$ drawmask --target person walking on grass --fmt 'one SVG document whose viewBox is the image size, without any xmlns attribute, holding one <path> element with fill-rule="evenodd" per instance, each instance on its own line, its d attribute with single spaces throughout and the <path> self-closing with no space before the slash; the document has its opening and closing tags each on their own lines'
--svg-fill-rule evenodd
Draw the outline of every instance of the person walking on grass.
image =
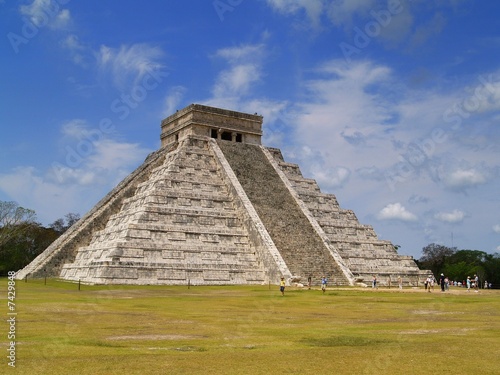
<svg viewBox="0 0 500 375">
<path fill-rule="evenodd" d="M 398 284 L 400 291 L 403 287 L 402 286 L 402 280 L 401 276 L 398 276 Z"/>
<path fill-rule="evenodd" d="M 286 285 L 284 277 L 281 277 L 280 286 L 280 291 L 282 296 L 284 296 L 285 288 Z"/>
<path fill-rule="evenodd" d="M 440 280 L 440 282 L 441 292 L 445 292 L 445 278 L 443 273 L 441 273 Z"/>
<path fill-rule="evenodd" d="M 321 282 L 321 287 L 323 294 L 325 293 L 327 284 L 327 278 L 324 276 L 323 275 Z"/>
<path fill-rule="evenodd" d="M 433 290 L 433 286 L 434 280 L 433 282 L 434 277 L 430 275 L 429 275 L 427 279 L 426 278 L 427 290 L 429 292 L 431 292 L 431 285 Z"/>
</svg>

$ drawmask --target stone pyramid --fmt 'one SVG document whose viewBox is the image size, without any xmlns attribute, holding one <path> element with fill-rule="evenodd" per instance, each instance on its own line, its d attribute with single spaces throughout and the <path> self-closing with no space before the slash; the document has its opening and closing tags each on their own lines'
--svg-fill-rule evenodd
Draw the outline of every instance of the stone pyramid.
<svg viewBox="0 0 500 375">
<path fill-rule="evenodd" d="M 161 148 L 147 157 L 144 163 L 119 184 L 89 212 L 31 263 L 17 274 L 18 278 L 53 276 L 68 280 L 100 284 L 124 284 L 213 285 L 278 283 L 280 277 L 307 282 L 309 276 L 316 285 L 323 276 L 329 277 L 330 285 L 352 285 L 363 280 L 369 283 L 375 274 L 382 283 L 402 277 L 406 284 L 417 285 L 421 273 L 412 257 L 398 255 L 391 242 L 378 239 L 372 227 L 359 223 L 353 211 L 341 209 L 334 195 L 322 193 L 314 180 L 303 177 L 297 165 L 285 162 L 279 149 L 261 146 L 262 116 L 193 104 L 162 120 Z"/>
</svg>

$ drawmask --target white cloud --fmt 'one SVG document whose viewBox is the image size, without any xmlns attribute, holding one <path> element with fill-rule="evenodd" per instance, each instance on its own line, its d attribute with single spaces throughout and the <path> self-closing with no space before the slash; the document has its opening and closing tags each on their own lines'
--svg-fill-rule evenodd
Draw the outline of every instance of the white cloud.
<svg viewBox="0 0 500 375">
<path fill-rule="evenodd" d="M 176 110 L 180 109 L 179 106 L 187 90 L 184 86 L 175 86 L 169 90 L 168 94 L 164 100 L 164 104 L 163 117 L 167 117 L 175 113 Z"/>
<path fill-rule="evenodd" d="M 497 224 L 493 226 L 493 231 L 496 233 L 500 233 L 500 224 Z"/>
<path fill-rule="evenodd" d="M 374 157 L 368 156 L 374 147 L 385 149 L 385 153 L 379 155 L 379 162 L 384 163 L 386 158 L 392 162 L 394 157 L 391 153 L 392 149 L 389 137 L 384 132 L 392 127 L 390 121 L 396 106 L 384 97 L 383 93 L 392 79 L 390 70 L 384 66 L 365 61 L 347 65 L 341 60 L 334 60 L 321 65 L 316 71 L 316 77 L 305 82 L 307 101 L 299 104 L 294 110 L 297 114 L 293 120 L 296 127 L 295 136 L 300 142 L 311 145 L 318 150 L 335 150 L 335 154 L 342 155 L 343 159 L 349 159 L 352 168 L 364 167 L 364 161 Z"/>
<path fill-rule="evenodd" d="M 82 119 L 73 119 L 68 121 L 63 124 L 61 128 L 61 132 L 64 137 L 71 138 L 78 140 L 86 137 L 89 133 L 89 129 L 88 125 L 86 121 Z"/>
<path fill-rule="evenodd" d="M 340 0 L 338 1 L 332 1 L 328 7 L 328 15 L 334 25 L 339 26 L 346 26 L 350 27 L 353 23 L 353 18 L 358 15 L 362 15 L 365 16 L 369 10 L 373 8 L 376 2 L 375 0 Z"/>
<path fill-rule="evenodd" d="M 224 59 L 230 67 L 219 73 L 212 92 L 214 97 L 219 99 L 223 98 L 227 100 L 233 98 L 240 97 L 249 93 L 253 85 L 261 80 L 263 59 L 265 54 L 265 46 L 261 44 L 254 45 L 242 45 L 238 47 L 224 48 L 217 51 L 215 57 Z"/>
<path fill-rule="evenodd" d="M 123 45 L 118 48 L 114 48 L 102 45 L 96 56 L 98 64 L 101 73 L 109 73 L 115 85 L 121 88 L 128 84 L 137 84 L 147 74 L 154 70 L 158 70 L 164 68 L 163 64 L 159 62 L 165 53 L 158 47 L 143 43 L 144 44 Z"/>
<path fill-rule="evenodd" d="M 352 45 L 354 36 L 365 35 L 370 35 L 369 40 L 376 39 L 392 49 L 404 42 L 411 48 L 417 48 L 443 31 L 447 21 L 443 15 L 449 13 L 449 8 L 458 9 L 463 1 L 447 1 L 429 2 L 378 0 L 267 0 L 268 5 L 275 11 L 286 16 L 295 16 L 299 19 L 292 24 L 297 28 L 303 29 L 304 22 L 299 17 L 305 14 L 308 23 L 316 30 L 328 30 L 328 25 L 344 30 L 346 38 L 345 42 Z M 425 14 L 431 10 L 434 16 L 429 20 Z M 328 18 L 329 24 L 321 22 L 323 18 Z"/>
<path fill-rule="evenodd" d="M 137 164 L 137 162 L 144 158 L 148 151 L 140 146 L 140 144 L 119 142 L 109 139 L 104 139 L 95 143 L 95 153 L 89 156 L 88 161 L 85 167 L 90 170 L 105 170 L 110 171 L 124 169 Z"/>
<path fill-rule="evenodd" d="M 21 14 L 27 17 L 35 26 L 40 27 L 46 26 L 53 29 L 63 29 L 68 26 L 71 21 L 71 16 L 68 9 L 61 9 L 61 8 L 57 1 L 49 0 L 34 0 L 30 5 L 21 5 L 20 10 Z"/>
<path fill-rule="evenodd" d="M 482 172 L 475 169 L 458 169 L 448 174 L 445 178 L 445 185 L 450 188 L 459 190 L 472 187 L 486 183 L 487 179 L 485 175 Z"/>
<path fill-rule="evenodd" d="M 462 222 L 465 217 L 465 213 L 459 210 L 456 209 L 451 212 L 448 213 L 444 212 L 440 212 L 434 215 L 434 217 L 438 220 L 449 223 L 457 223 Z"/>
<path fill-rule="evenodd" d="M 65 37 L 62 42 L 62 46 L 71 50 L 84 50 L 85 48 L 83 44 L 80 41 L 77 35 L 73 34 L 70 34 Z"/>
<path fill-rule="evenodd" d="M 263 55 L 265 45 L 261 44 L 255 44 L 253 45 L 249 44 L 247 45 L 242 45 L 238 47 L 231 47 L 219 49 L 215 54 L 216 57 L 219 57 L 225 60 L 231 64 L 239 64 L 246 61 L 252 61 L 256 62 L 260 61 Z"/>
<path fill-rule="evenodd" d="M 248 94 L 251 85 L 260 80 L 261 75 L 259 66 L 248 64 L 234 66 L 220 73 L 216 84 L 213 90 L 213 95 L 216 97 L 235 96 Z"/>
<path fill-rule="evenodd" d="M 389 204 L 381 210 L 377 216 L 381 220 L 391 220 L 412 221 L 417 221 L 417 216 L 410 212 L 403 206 L 399 203 L 392 203 L 394 204 Z"/>
<path fill-rule="evenodd" d="M 223 60 L 229 66 L 220 72 L 216 78 L 212 90 L 212 97 L 202 101 L 205 104 L 249 112 L 257 112 L 261 114 L 265 111 L 270 114 L 280 110 L 281 104 L 273 110 L 269 100 L 251 98 L 251 94 L 257 84 L 261 82 L 263 75 L 263 63 L 266 55 L 265 44 L 256 44 L 242 45 L 235 47 L 219 49 L 212 57 Z"/>
<path fill-rule="evenodd" d="M 33 167 L 19 167 L 8 173 L 0 174 L 0 189 L 15 201 L 23 202 L 23 205 L 43 214 L 38 216 L 41 221 L 49 223 L 69 212 L 76 212 L 83 214 L 82 209 L 88 210 L 112 188 L 142 162 L 149 151 L 136 144 L 122 143 L 107 139 L 95 143 L 92 154 L 83 158 L 78 166 L 70 167 L 62 160 L 53 163 L 52 167 L 45 172 L 37 170 Z"/>
<path fill-rule="evenodd" d="M 83 67 L 87 67 L 87 58 L 90 51 L 79 39 L 77 35 L 73 34 L 69 34 L 61 41 L 61 46 L 70 52 L 71 58 L 74 63 Z"/>
<path fill-rule="evenodd" d="M 303 10 L 312 26 L 316 27 L 320 26 L 321 16 L 325 7 L 325 0 L 267 0 L 268 4 L 277 11 L 283 14 L 295 14 Z"/>
</svg>

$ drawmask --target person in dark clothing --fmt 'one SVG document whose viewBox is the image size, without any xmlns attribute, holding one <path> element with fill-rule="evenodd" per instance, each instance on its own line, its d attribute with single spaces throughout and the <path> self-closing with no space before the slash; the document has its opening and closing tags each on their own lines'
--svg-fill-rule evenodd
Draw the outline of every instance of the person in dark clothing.
<svg viewBox="0 0 500 375">
<path fill-rule="evenodd" d="M 440 280 L 441 291 L 444 292 L 445 292 L 445 277 L 443 273 L 441 273 Z"/>
</svg>

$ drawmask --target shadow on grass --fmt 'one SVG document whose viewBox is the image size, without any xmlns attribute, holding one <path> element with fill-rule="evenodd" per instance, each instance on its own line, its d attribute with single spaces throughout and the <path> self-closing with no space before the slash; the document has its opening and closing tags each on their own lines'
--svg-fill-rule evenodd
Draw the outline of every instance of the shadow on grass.
<svg viewBox="0 0 500 375">
<path fill-rule="evenodd" d="M 368 346 L 380 344 L 391 343 L 387 340 L 373 339 L 363 337 L 355 336 L 334 336 L 336 337 L 318 338 L 305 338 L 300 341 L 305 344 L 310 346 L 321 347 L 336 347 L 347 346 L 351 347 Z"/>
</svg>

